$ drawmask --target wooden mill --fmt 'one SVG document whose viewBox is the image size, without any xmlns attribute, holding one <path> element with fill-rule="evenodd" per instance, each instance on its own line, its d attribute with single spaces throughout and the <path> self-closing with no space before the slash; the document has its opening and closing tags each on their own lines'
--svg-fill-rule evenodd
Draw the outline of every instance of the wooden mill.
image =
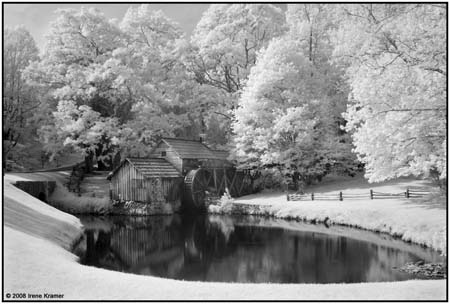
<svg viewBox="0 0 450 304">
<path fill-rule="evenodd" d="M 147 203 L 152 203 L 151 197 L 145 193 L 154 191 L 152 187 L 155 183 L 142 182 L 137 183 L 127 179 L 134 178 L 141 172 L 142 178 L 160 179 L 168 183 L 163 192 L 164 197 L 174 199 L 180 197 L 184 209 L 205 209 L 207 199 L 221 197 L 227 189 L 233 198 L 252 193 L 252 180 L 250 175 L 245 171 L 237 169 L 231 162 L 227 160 L 228 152 L 213 150 L 200 141 L 175 138 L 163 138 L 149 154 L 148 158 L 142 159 L 125 160 L 130 166 L 121 165 L 122 171 L 129 167 L 138 173 L 129 174 L 115 170 L 112 180 L 113 198 L 119 197 L 125 200 L 132 200 Z M 180 177 L 184 179 L 182 183 L 178 182 Z M 133 189 L 135 185 L 139 185 L 139 189 Z M 168 165 L 174 169 L 168 171 Z M 170 171 L 171 175 L 166 175 Z M 178 194 L 173 193 L 178 190 Z M 137 191 L 141 195 L 136 195 Z"/>
</svg>

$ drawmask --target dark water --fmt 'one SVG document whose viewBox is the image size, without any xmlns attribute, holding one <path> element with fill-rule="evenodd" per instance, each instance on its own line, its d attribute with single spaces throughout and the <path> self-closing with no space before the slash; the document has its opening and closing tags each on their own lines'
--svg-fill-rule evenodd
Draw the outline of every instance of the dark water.
<svg viewBox="0 0 450 304">
<path fill-rule="evenodd" d="M 389 236 L 342 227 L 314 225 L 253 217 L 233 217 L 213 216 L 183 217 L 176 215 L 172 216 L 131 217 L 81 217 L 86 229 L 85 238 L 76 251 L 84 264 L 123 272 L 194 281 L 303 283 L 324 283 L 394 281 L 419 278 L 402 272 L 396 269 L 406 263 L 421 260 L 428 262 L 442 261 L 437 252 L 390 238 Z M 269 226 L 296 225 L 297 231 Z"/>
</svg>

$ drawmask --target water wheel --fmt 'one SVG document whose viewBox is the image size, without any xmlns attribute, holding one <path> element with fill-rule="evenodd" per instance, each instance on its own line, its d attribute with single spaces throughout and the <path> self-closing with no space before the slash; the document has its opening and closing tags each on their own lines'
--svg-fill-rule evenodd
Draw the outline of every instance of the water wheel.
<svg viewBox="0 0 450 304">
<path fill-rule="evenodd" d="M 185 177 L 184 181 L 185 185 L 185 199 L 189 206 L 188 207 L 199 209 L 205 208 L 205 201 L 207 193 L 214 192 L 214 187 L 211 187 L 212 178 L 212 174 L 206 169 L 201 168 L 189 171 Z"/>
</svg>

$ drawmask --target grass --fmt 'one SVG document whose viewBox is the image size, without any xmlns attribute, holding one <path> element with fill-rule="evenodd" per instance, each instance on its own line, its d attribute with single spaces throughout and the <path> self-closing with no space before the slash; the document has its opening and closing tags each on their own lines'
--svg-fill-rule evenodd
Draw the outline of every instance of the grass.
<svg viewBox="0 0 450 304">
<path fill-rule="evenodd" d="M 446 193 L 443 192 L 438 190 L 434 190 L 436 191 L 433 191 L 421 198 L 417 198 L 416 201 L 419 204 L 421 204 L 430 208 L 437 208 L 446 209 L 447 207 L 447 197 Z"/>
<path fill-rule="evenodd" d="M 48 200 L 51 205 L 63 211 L 73 214 L 107 214 L 111 210 L 112 206 L 109 197 L 95 197 L 79 196 L 73 192 L 69 192 L 68 190 L 61 182 L 57 181 L 55 190 L 50 196 Z"/>
</svg>

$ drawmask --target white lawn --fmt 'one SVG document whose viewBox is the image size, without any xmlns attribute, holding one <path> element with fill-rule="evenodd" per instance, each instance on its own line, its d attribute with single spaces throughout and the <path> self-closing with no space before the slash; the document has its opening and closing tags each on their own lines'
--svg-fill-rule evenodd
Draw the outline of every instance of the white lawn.
<svg viewBox="0 0 450 304">
<path fill-rule="evenodd" d="M 444 300 L 446 295 L 446 280 L 417 280 L 400 282 L 345 284 L 250 284 L 189 282 L 114 272 L 77 264 L 77 257 L 68 251 L 73 241 L 80 235 L 82 227 L 77 218 L 57 210 L 34 198 L 11 185 L 11 180 L 6 175 L 4 191 L 4 293 L 51 294 L 62 294 L 64 300 L 209 300 L 215 299 L 228 300 L 418 300 Z M 310 210 L 309 216 L 324 216 L 325 208 L 336 222 L 347 220 L 358 221 L 353 218 L 363 214 L 364 206 L 350 208 L 347 216 L 339 216 L 337 207 L 340 203 L 327 202 L 319 205 L 314 203 L 289 203 L 279 202 L 279 213 L 281 217 L 288 212 L 302 214 Z M 441 213 L 445 214 L 445 209 L 438 212 L 406 203 L 397 203 L 404 211 L 412 208 L 414 212 L 409 213 L 404 216 L 405 231 L 411 234 L 411 238 L 422 239 L 423 231 L 408 228 L 408 222 L 415 226 L 417 221 L 422 221 L 423 229 L 444 228 Z M 394 212 L 392 208 L 385 212 L 381 210 L 376 214 L 379 218 L 370 225 L 382 225 L 386 215 Z M 401 215 L 393 215 L 387 219 L 387 226 Z M 411 218 L 419 209 L 424 211 L 419 218 Z M 386 201 L 377 208 L 383 210 L 388 207 Z M 371 213 L 375 213 L 375 206 L 367 204 Z M 248 202 L 259 197 L 255 196 L 240 202 Z M 357 206 L 356 201 L 347 206 Z"/>
</svg>

